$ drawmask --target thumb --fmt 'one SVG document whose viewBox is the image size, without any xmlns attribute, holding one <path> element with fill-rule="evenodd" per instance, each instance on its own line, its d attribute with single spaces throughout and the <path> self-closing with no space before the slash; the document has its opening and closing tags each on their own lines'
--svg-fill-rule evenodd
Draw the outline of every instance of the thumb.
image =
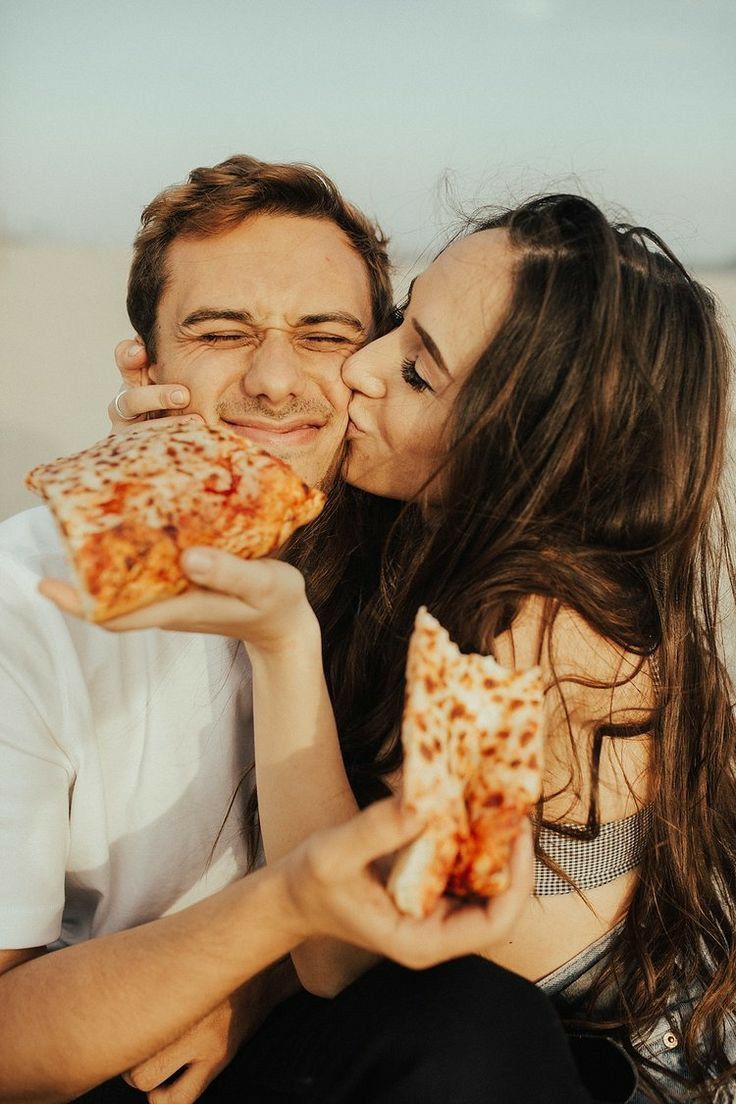
<svg viewBox="0 0 736 1104">
<path fill-rule="evenodd" d="M 417 814 L 403 809 L 398 797 L 390 797 L 368 807 L 341 828 L 345 835 L 343 842 L 351 863 L 357 866 L 364 866 L 403 847 L 421 834 L 426 822 Z"/>
<path fill-rule="evenodd" d="M 148 1092 L 147 1097 L 149 1104 L 193 1104 L 202 1094 L 209 1084 L 220 1070 L 220 1063 L 213 1068 L 206 1062 L 194 1062 L 189 1065 L 169 1083 L 164 1084 Z"/>
<path fill-rule="evenodd" d="M 150 380 L 148 375 L 149 359 L 144 345 L 140 338 L 120 341 L 115 349 L 115 361 L 119 372 L 125 384 L 129 387 L 133 387 L 148 384 Z"/>
<path fill-rule="evenodd" d="M 283 587 L 288 589 L 283 592 L 296 599 L 304 592 L 304 580 L 300 573 L 288 564 L 267 558 L 245 560 L 221 549 L 205 546 L 196 546 L 183 551 L 180 561 L 181 567 L 188 578 L 199 586 L 239 598 L 248 604 L 257 606 L 260 600 L 270 593 L 280 595 Z"/>
</svg>

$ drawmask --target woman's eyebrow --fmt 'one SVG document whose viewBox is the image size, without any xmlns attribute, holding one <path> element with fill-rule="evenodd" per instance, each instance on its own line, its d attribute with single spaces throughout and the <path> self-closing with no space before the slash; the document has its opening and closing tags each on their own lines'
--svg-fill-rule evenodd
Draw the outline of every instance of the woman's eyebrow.
<svg viewBox="0 0 736 1104">
<path fill-rule="evenodd" d="M 412 318 L 412 324 L 427 350 L 443 373 L 451 380 L 452 377 L 438 347 L 432 338 L 416 320 Z"/>
</svg>

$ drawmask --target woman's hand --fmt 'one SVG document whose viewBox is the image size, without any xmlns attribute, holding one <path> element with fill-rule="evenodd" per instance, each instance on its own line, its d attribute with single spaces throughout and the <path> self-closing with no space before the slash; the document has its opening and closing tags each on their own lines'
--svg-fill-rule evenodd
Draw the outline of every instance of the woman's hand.
<svg viewBox="0 0 736 1104">
<path fill-rule="evenodd" d="M 157 417 L 165 414 L 174 415 L 186 408 L 190 401 L 190 393 L 183 384 L 150 384 L 148 375 L 149 361 L 145 348 L 140 340 L 124 340 L 117 345 L 115 351 L 115 361 L 123 382 L 123 388 L 108 405 L 108 415 L 113 433 L 124 432 L 151 417 Z M 198 414 L 184 415 L 186 421 L 203 421 Z"/>
<path fill-rule="evenodd" d="M 186 575 L 195 585 L 191 590 L 104 622 L 101 627 L 114 632 L 153 628 L 222 635 L 244 640 L 250 649 L 265 652 L 284 652 L 303 645 L 306 638 L 319 637 L 318 622 L 306 598 L 303 576 L 295 567 L 273 559 L 245 560 L 221 550 L 208 547 L 186 549 L 179 562 Z M 43 579 L 39 585 L 40 592 L 55 603 L 63 612 L 82 617 L 82 609 L 76 592 L 69 584 L 56 579 Z"/>
<path fill-rule="evenodd" d="M 462 904 L 443 897 L 434 911 L 423 920 L 403 916 L 393 903 L 373 865 L 377 859 L 404 846 L 420 834 L 423 823 L 402 810 L 396 797 L 374 804 L 341 826 L 315 833 L 279 864 L 285 872 L 288 891 L 296 913 L 304 920 L 308 935 L 326 935 L 348 942 L 413 968 L 424 968 L 445 960 L 481 951 L 492 958 L 493 947 L 506 944 L 512 936 L 514 926 L 533 888 L 533 852 L 531 826 L 526 820 L 512 853 L 510 886 L 506 892 L 483 904 Z"/>
</svg>

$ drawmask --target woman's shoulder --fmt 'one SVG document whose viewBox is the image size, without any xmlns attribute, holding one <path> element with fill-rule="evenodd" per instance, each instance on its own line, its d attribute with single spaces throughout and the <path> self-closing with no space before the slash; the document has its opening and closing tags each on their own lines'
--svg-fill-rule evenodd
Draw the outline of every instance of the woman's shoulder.
<svg viewBox="0 0 736 1104">
<path fill-rule="evenodd" d="M 651 657 L 641 655 L 602 635 L 577 612 L 562 605 L 553 605 L 541 596 L 532 595 L 524 601 L 510 628 L 494 641 L 494 651 L 500 664 L 519 668 L 540 664 L 548 684 L 568 687 L 571 698 L 589 701 L 589 691 L 606 691 L 610 701 L 611 691 L 627 691 L 632 704 L 653 709 L 656 697 L 654 671 Z"/>
<path fill-rule="evenodd" d="M 548 603 L 534 596 L 523 604 L 509 631 L 495 641 L 496 658 L 505 665 L 522 667 L 537 663 L 542 667 L 545 686 L 545 792 L 548 796 L 545 812 L 546 818 L 586 822 L 592 781 L 588 768 L 593 740 L 605 736 L 598 758 L 598 807 L 602 821 L 617 820 L 634 812 L 648 799 L 648 773 L 650 741 L 656 703 L 656 685 L 651 657 L 641 656 L 602 636 L 574 610 L 560 606 L 550 618 Z"/>
</svg>

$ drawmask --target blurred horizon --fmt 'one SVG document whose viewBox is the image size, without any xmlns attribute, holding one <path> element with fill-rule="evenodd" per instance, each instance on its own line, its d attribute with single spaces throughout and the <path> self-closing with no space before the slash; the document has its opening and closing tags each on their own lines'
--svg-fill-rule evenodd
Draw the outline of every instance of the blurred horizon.
<svg viewBox="0 0 736 1104">
<path fill-rule="evenodd" d="M 112 249 L 130 246 L 144 204 L 165 186 L 185 178 L 190 169 L 243 151 L 267 160 L 316 162 L 358 206 L 379 220 L 403 264 L 431 252 L 455 219 L 445 191 L 470 210 L 482 202 L 510 204 L 538 191 L 575 191 L 587 195 L 617 217 L 651 226 L 691 267 L 736 267 L 736 227 L 731 213 L 736 175 L 736 5 L 730 0 L 473 0 L 450 6 L 443 0 L 259 0 L 212 0 L 206 9 L 188 0 L 129 0 L 113 7 L 90 0 L 0 0 L 0 239 L 10 243 L 44 243 Z"/>
</svg>

